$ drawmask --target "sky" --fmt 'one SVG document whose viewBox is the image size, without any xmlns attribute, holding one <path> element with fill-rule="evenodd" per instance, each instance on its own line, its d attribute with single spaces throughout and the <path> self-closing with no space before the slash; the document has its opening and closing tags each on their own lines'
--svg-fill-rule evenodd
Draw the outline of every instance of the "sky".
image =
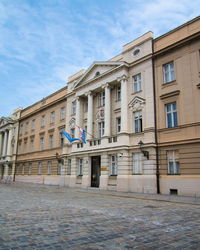
<svg viewBox="0 0 200 250">
<path fill-rule="evenodd" d="M 82 69 L 86 69 L 95 61 L 106 61 L 120 53 L 123 45 L 135 39 L 148 31 L 154 31 L 154 38 L 159 36 L 199 15 L 199 0 L 89 0 L 0 0 L 0 117 L 10 115 L 14 109 L 31 105 L 61 88 L 66 86 L 68 77 Z"/>
</svg>

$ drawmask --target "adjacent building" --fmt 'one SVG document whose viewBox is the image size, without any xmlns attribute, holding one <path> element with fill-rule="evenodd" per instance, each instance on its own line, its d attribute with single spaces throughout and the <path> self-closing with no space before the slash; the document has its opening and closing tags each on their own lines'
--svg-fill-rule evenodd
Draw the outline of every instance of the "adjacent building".
<svg viewBox="0 0 200 250">
<path fill-rule="evenodd" d="M 200 195 L 200 16 L 183 25 L 159 37 L 154 40 L 154 54 L 155 82 L 156 94 L 155 98 L 156 104 L 157 130 L 157 139 L 159 151 L 158 157 L 160 172 L 160 190 L 162 194 Z"/>
<path fill-rule="evenodd" d="M 13 112 L 11 116 L 7 117 L 1 117 L 0 120 L 0 180 L 3 181 L 13 181 L 14 176 L 15 172 L 16 157 L 17 151 L 18 131 L 19 129 L 19 119 L 22 108 L 18 108 Z"/>
</svg>

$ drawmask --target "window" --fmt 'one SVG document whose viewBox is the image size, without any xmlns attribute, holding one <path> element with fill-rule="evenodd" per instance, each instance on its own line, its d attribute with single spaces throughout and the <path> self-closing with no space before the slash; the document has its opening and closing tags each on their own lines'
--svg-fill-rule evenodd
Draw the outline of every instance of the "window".
<svg viewBox="0 0 200 250">
<path fill-rule="evenodd" d="M 75 128 L 72 128 L 71 131 L 71 137 L 74 138 L 75 138 Z"/>
<path fill-rule="evenodd" d="M 27 140 L 24 140 L 24 153 L 27 152 Z"/>
<path fill-rule="evenodd" d="M 28 124 L 30 123 L 26 122 L 25 125 L 25 133 L 29 132 L 28 131 Z"/>
<path fill-rule="evenodd" d="M 81 176 L 83 175 L 83 158 L 79 158 L 81 159 L 78 159 L 78 175 Z"/>
<path fill-rule="evenodd" d="M 137 133 L 142 132 L 142 112 L 140 111 L 138 112 L 134 112 L 134 132 Z"/>
<path fill-rule="evenodd" d="M 62 163 L 60 162 L 58 162 L 57 167 L 57 175 L 61 175 Z"/>
<path fill-rule="evenodd" d="M 174 63 L 172 62 L 170 63 L 164 64 L 163 66 L 164 82 L 165 83 L 167 83 L 175 80 L 174 67 Z"/>
<path fill-rule="evenodd" d="M 32 120 L 31 125 L 31 129 L 32 131 L 35 130 L 35 120 L 36 119 Z"/>
<path fill-rule="evenodd" d="M 117 175 L 117 170 L 118 166 L 117 161 L 117 155 L 111 155 L 110 158 L 111 156 L 110 160 L 111 158 L 110 167 L 110 175 Z"/>
<path fill-rule="evenodd" d="M 20 125 L 20 129 L 19 133 L 22 134 L 23 132 L 23 124 Z"/>
<path fill-rule="evenodd" d="M 71 175 L 71 159 L 68 159 L 67 171 L 67 175 Z"/>
<path fill-rule="evenodd" d="M 116 100 L 119 101 L 121 100 L 121 86 L 117 86 L 116 91 Z"/>
<path fill-rule="evenodd" d="M 53 147 L 53 134 L 50 134 L 49 137 L 49 148 L 52 149 Z"/>
<path fill-rule="evenodd" d="M 54 123 L 55 121 L 55 111 L 53 111 L 52 113 L 51 111 L 50 118 L 50 123 Z"/>
<path fill-rule="evenodd" d="M 31 152 L 34 151 L 34 139 L 31 139 L 30 144 L 30 150 Z"/>
<path fill-rule="evenodd" d="M 142 154 L 140 153 L 134 153 L 133 156 L 133 170 L 132 168 L 133 174 L 142 174 Z"/>
<path fill-rule="evenodd" d="M 60 110 L 60 120 L 64 120 L 65 118 L 65 107 L 62 107 Z"/>
<path fill-rule="evenodd" d="M 87 100 L 84 104 L 84 112 L 88 112 L 88 102 Z"/>
<path fill-rule="evenodd" d="M 176 102 L 172 103 L 170 103 L 165 105 L 166 115 L 166 124 L 167 128 L 177 127 L 178 125 L 177 113 Z"/>
<path fill-rule="evenodd" d="M 52 162 L 50 161 L 48 161 L 47 166 L 47 174 L 50 175 L 51 175 L 52 167 Z"/>
<path fill-rule="evenodd" d="M 136 92 L 141 91 L 141 74 L 136 74 L 138 75 L 133 76 L 133 92 Z"/>
<path fill-rule="evenodd" d="M 117 132 L 118 134 L 121 130 L 121 117 L 117 117 L 116 120 Z"/>
<path fill-rule="evenodd" d="M 28 168 L 28 175 L 31 175 L 32 171 L 32 163 L 29 163 Z"/>
<path fill-rule="evenodd" d="M 72 115 L 75 115 L 76 113 L 76 101 L 73 101 L 72 104 L 72 110 L 71 111 Z"/>
<path fill-rule="evenodd" d="M 21 142 L 19 142 L 18 147 L 18 152 L 20 155 L 21 151 Z"/>
<path fill-rule="evenodd" d="M 42 163 L 40 161 L 38 164 L 38 175 L 41 175 L 42 173 Z"/>
<path fill-rule="evenodd" d="M 60 146 L 63 147 L 64 143 L 64 136 L 60 131 Z"/>
<path fill-rule="evenodd" d="M 41 127 L 44 127 L 45 125 L 45 116 L 44 114 L 41 118 Z"/>
<path fill-rule="evenodd" d="M 172 150 L 174 151 L 167 151 L 167 156 L 168 170 L 168 174 L 179 174 L 180 172 L 179 164 L 179 160 L 178 151 L 176 150 Z"/>
<path fill-rule="evenodd" d="M 44 137 L 41 137 L 40 140 L 40 150 L 44 150 Z"/>
<path fill-rule="evenodd" d="M 99 105 L 100 107 L 105 106 L 105 91 L 101 92 L 99 94 Z"/>
<path fill-rule="evenodd" d="M 98 125 L 99 133 L 99 137 L 102 137 L 104 134 L 104 125 L 105 127 L 104 122 L 99 122 Z"/>
</svg>

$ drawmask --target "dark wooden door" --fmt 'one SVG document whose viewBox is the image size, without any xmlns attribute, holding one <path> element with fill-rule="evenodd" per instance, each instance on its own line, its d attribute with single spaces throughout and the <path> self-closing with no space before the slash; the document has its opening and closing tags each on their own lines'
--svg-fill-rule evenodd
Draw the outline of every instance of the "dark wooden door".
<svg viewBox="0 0 200 250">
<path fill-rule="evenodd" d="M 91 187 L 99 187 L 100 179 L 100 173 L 101 157 L 99 156 L 93 156 L 91 159 Z"/>
</svg>

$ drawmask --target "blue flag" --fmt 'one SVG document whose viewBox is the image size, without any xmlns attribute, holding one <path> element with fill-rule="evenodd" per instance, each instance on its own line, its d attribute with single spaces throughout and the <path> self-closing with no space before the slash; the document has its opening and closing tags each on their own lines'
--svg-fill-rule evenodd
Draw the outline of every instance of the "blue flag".
<svg viewBox="0 0 200 250">
<path fill-rule="evenodd" d="M 66 138 L 70 141 L 68 142 L 73 142 L 81 139 L 76 138 L 72 138 L 70 134 L 63 130 L 60 131 L 66 136 Z"/>
</svg>

